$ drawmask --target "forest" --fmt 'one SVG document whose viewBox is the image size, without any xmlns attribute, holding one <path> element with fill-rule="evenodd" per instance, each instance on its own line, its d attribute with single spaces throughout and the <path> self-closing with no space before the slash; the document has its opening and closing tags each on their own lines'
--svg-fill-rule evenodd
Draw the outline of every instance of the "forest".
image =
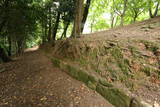
<svg viewBox="0 0 160 107">
<path fill-rule="evenodd" d="M 12 1 L 6 0 L 1 0 L 0 3 L 0 47 L 2 56 L 9 56 L 21 54 L 24 50 L 24 49 L 38 45 L 48 42 L 73 37 L 75 36 L 74 31 L 75 25 L 78 25 L 75 22 L 79 21 L 81 29 L 79 34 L 84 33 L 89 33 L 94 32 L 125 25 L 133 23 L 137 21 L 141 21 L 149 18 L 153 18 L 159 14 L 159 0 L 84 0 L 79 0 L 77 5 L 76 0 L 10 0 Z M 81 11 L 79 12 L 81 16 L 77 16 L 82 18 L 76 20 L 76 14 L 78 13 L 77 8 Z M 5 58 L 3 59 L 0 60 L 6 60 Z"/>
<path fill-rule="evenodd" d="M 0 0 L 0 107 L 160 107 L 160 0 Z"/>
</svg>

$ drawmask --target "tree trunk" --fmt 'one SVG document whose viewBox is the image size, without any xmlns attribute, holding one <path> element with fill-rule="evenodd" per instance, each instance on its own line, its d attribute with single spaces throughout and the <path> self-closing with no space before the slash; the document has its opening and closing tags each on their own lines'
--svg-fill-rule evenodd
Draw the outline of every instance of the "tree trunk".
<svg viewBox="0 0 160 107">
<path fill-rule="evenodd" d="M 111 28 L 114 28 L 114 16 L 111 20 Z"/>
<path fill-rule="evenodd" d="M 47 34 L 48 36 L 47 32 L 47 28 L 48 30 L 47 26 L 47 22 L 45 22 L 45 26 L 44 31 L 45 38 L 47 41 Z"/>
<path fill-rule="evenodd" d="M 120 25 L 123 26 L 124 22 L 124 17 L 126 13 L 128 0 L 124 0 L 123 9 L 123 11 L 121 15 L 121 21 Z"/>
<path fill-rule="evenodd" d="M 91 23 L 91 34 L 93 31 L 93 23 Z"/>
<path fill-rule="evenodd" d="M 74 24 L 73 31 L 73 35 L 71 36 L 76 37 L 80 37 L 81 32 L 81 28 L 82 24 L 81 25 L 82 19 L 82 13 L 83 1 L 85 0 L 76 0 L 76 4 L 75 15 Z"/>
<path fill-rule="evenodd" d="M 52 19 L 51 14 L 51 8 L 49 8 L 49 23 L 48 36 L 48 41 L 51 41 L 51 36 L 52 32 L 51 34 L 51 29 L 52 25 L 51 27 L 52 20 L 51 17 Z"/>
<path fill-rule="evenodd" d="M 22 39 L 17 40 L 17 55 L 22 55 L 24 51 L 25 45 L 26 42 L 24 41 L 26 41 L 25 38 L 20 38 Z"/>
<path fill-rule="evenodd" d="M 9 47 L 8 52 L 8 56 L 11 56 L 12 54 L 12 41 L 10 36 L 8 36 L 8 41 Z"/>
<path fill-rule="evenodd" d="M 137 16 L 138 18 L 138 13 L 136 11 L 134 12 L 135 14 L 133 18 L 133 22 L 136 22 Z"/>
<path fill-rule="evenodd" d="M 154 17 L 156 17 L 158 13 L 159 7 L 159 1 L 156 6 L 155 12 L 154 13 Z"/>
<path fill-rule="evenodd" d="M 114 21 L 115 19 L 113 14 L 114 14 L 112 11 L 111 16 L 111 28 L 115 27 L 114 26 Z"/>
<path fill-rule="evenodd" d="M 87 19 L 89 11 L 90 3 L 91 5 L 91 0 L 87 0 L 86 3 L 85 8 L 83 14 L 83 18 L 81 24 L 82 22 L 81 33 L 82 33 Z"/>
<path fill-rule="evenodd" d="M 149 14 L 150 18 L 153 18 L 157 16 L 159 8 L 159 1 L 156 6 L 156 8 L 153 15 L 151 7 L 149 9 Z"/>
<path fill-rule="evenodd" d="M 150 7 L 149 9 L 149 14 L 150 18 L 153 18 L 154 17 L 152 13 L 152 9 Z"/>
<path fill-rule="evenodd" d="M 4 18 L 3 16 L 4 20 L 0 23 L 0 32 L 2 32 L 2 30 L 5 25 L 7 21 L 8 15 L 7 17 L 8 13 L 9 0 L 5 0 L 4 3 L 4 9 L 5 7 L 4 14 Z M 2 12 L 1 15 L 3 15 Z"/>
<path fill-rule="evenodd" d="M 2 30 L 5 25 L 7 21 L 5 19 L 0 25 L 0 32 L 2 32 Z"/>
<path fill-rule="evenodd" d="M 7 55 L 5 51 L 1 46 L 0 48 L 0 60 L 1 58 L 3 62 L 8 62 L 12 60 L 7 56 Z"/>
<path fill-rule="evenodd" d="M 123 26 L 124 24 L 124 15 L 121 15 L 121 21 L 120 25 Z"/>
<path fill-rule="evenodd" d="M 61 40 L 64 36 L 65 39 L 66 37 L 67 30 L 70 24 L 70 20 L 69 22 L 67 22 L 64 28 L 64 32 L 62 33 Z"/>
<path fill-rule="evenodd" d="M 56 20 L 53 30 L 53 40 L 56 40 L 56 36 L 59 24 L 60 20 L 60 15 L 61 15 L 59 11 L 57 14 L 57 16 Z"/>
</svg>

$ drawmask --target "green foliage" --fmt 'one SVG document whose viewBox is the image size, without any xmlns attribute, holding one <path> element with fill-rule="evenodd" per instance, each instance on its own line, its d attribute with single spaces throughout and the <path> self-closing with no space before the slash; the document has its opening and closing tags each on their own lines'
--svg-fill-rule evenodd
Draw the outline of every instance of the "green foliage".
<svg viewBox="0 0 160 107">
<path fill-rule="evenodd" d="M 124 9 L 124 1 L 126 0 L 93 0 L 91 6 L 89 15 L 87 23 L 88 27 L 92 30 L 89 31 L 97 31 L 106 29 L 109 27 L 115 27 L 120 25 L 121 21 L 121 17 L 124 11 L 124 19 L 123 17 L 124 22 L 122 23 L 127 24 L 133 23 L 136 21 L 141 21 L 150 17 L 149 14 L 149 8 L 153 9 L 152 10 L 152 12 L 154 12 L 156 8 L 158 2 L 160 2 L 159 0 L 148 0 L 147 2 L 143 0 L 127 0 L 127 2 L 125 10 Z"/>
<path fill-rule="evenodd" d="M 32 47 L 41 43 L 48 42 L 52 39 L 54 40 L 61 39 L 68 37 L 72 33 L 73 23 L 74 17 L 76 13 L 74 12 L 75 8 L 75 0 L 57 0 L 59 1 L 51 0 L 11 0 L 13 1 L 5 0 L 1 0 L 0 3 L 0 44 L 3 45 L 8 52 L 13 54 L 18 53 L 26 48 Z M 87 20 L 87 26 L 85 30 L 87 31 L 93 32 L 107 29 L 111 27 L 115 27 L 121 24 L 128 24 L 148 18 L 149 8 L 154 13 L 158 4 L 160 0 L 148 0 L 148 2 L 141 0 L 91 0 L 91 5 L 89 9 L 89 14 Z M 153 50 L 151 51 L 156 51 L 156 46 Z M 58 13 L 61 16 L 57 17 Z M 55 35 L 53 33 L 57 31 Z M 59 18 L 58 22 L 56 21 Z"/>
</svg>

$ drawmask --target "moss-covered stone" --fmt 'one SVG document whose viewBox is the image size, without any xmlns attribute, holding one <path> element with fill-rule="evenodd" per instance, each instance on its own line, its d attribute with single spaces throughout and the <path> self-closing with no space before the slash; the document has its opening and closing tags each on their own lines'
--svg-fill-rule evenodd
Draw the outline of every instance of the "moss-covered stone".
<svg viewBox="0 0 160 107">
<path fill-rule="evenodd" d="M 129 107 L 130 102 L 130 98 L 122 92 L 120 91 L 116 88 L 114 88 L 114 86 L 103 79 L 97 75 L 93 73 L 90 73 L 81 69 L 80 68 L 75 66 L 71 66 L 70 64 L 64 63 L 64 62 L 59 60 L 55 58 L 52 59 L 54 65 L 62 69 L 63 70 L 67 71 L 68 74 L 72 76 L 72 77 L 77 79 L 83 82 L 90 88 L 97 91 L 99 93 L 111 103 L 117 107 Z"/>
<path fill-rule="evenodd" d="M 109 83 L 105 80 L 104 79 L 100 79 L 99 82 L 100 84 L 106 87 L 113 87 L 113 85 Z"/>
<path fill-rule="evenodd" d="M 96 83 L 99 81 L 99 77 L 98 79 L 97 77 L 92 75 L 88 75 L 88 78 L 91 82 Z"/>
<path fill-rule="evenodd" d="M 66 69 L 69 74 L 70 75 L 75 78 L 78 79 L 79 73 L 78 75 L 78 70 L 75 68 L 69 65 L 65 65 L 66 67 Z"/>
<path fill-rule="evenodd" d="M 97 84 L 96 91 L 99 93 L 111 103 L 117 107 L 129 107 L 130 105 L 130 98 L 122 92 L 116 88 L 108 88 L 103 86 L 99 84 L 98 86 Z"/>
<path fill-rule="evenodd" d="M 79 73 L 78 71 L 78 75 L 77 79 L 81 81 L 82 81 L 87 84 L 89 80 L 88 75 L 86 72 L 82 71 L 80 71 Z"/>
<path fill-rule="evenodd" d="M 98 84 L 94 83 L 93 83 L 90 81 L 89 80 L 87 86 L 92 89 L 95 90 L 96 90 L 96 85 Z"/>
</svg>

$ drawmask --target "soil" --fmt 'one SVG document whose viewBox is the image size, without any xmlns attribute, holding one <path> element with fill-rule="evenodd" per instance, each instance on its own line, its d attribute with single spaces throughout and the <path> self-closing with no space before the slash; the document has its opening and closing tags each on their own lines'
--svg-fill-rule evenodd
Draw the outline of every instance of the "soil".
<svg viewBox="0 0 160 107">
<path fill-rule="evenodd" d="M 53 66 L 49 58 L 45 56 L 43 52 L 41 50 L 35 51 L 34 52 L 32 48 L 32 52 L 31 53 L 28 49 L 27 52 L 22 56 L 17 58 L 13 61 L 9 63 L 3 64 L 0 65 L 0 71 L 1 69 L 0 76 L 0 106 L 3 107 L 114 107 L 109 103 L 104 99 L 104 98 L 94 91 L 86 87 L 83 83 L 72 78 L 65 73 L 54 67 Z"/>
</svg>

